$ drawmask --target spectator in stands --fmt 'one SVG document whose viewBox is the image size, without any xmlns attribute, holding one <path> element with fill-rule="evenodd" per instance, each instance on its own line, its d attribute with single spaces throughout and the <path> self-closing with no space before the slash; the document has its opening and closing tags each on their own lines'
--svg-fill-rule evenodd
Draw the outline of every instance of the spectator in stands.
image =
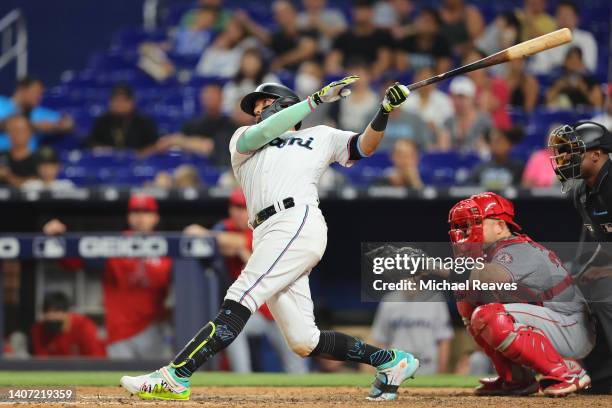
<svg viewBox="0 0 612 408">
<path fill-rule="evenodd" d="M 246 50 L 257 46 L 257 41 L 253 38 L 248 36 L 243 24 L 236 19 L 231 19 L 227 24 L 226 29 L 216 37 L 211 46 L 206 49 L 202 55 L 196 68 L 196 74 L 203 76 L 229 78 L 233 77 L 238 71 L 243 54 Z"/>
<path fill-rule="evenodd" d="M 585 107 L 593 107 L 597 108 L 603 106 L 603 93 L 597 78 L 589 73 L 584 64 L 582 57 L 583 57 L 581 49 L 577 47 L 572 47 L 568 51 L 562 68 L 551 86 L 546 92 L 546 103 L 549 107 L 569 109 L 580 106 Z"/>
<path fill-rule="evenodd" d="M 352 85 L 351 97 L 343 99 L 338 105 L 338 116 L 337 123 L 341 129 L 359 132 L 366 127 L 370 119 L 380 104 L 380 98 L 371 88 L 370 75 L 370 71 L 366 65 L 356 65 L 351 67 L 347 70 L 353 75 L 358 75 L 361 79 Z"/>
<path fill-rule="evenodd" d="M 62 166 L 60 160 L 54 149 L 48 146 L 44 146 L 39 149 L 36 154 L 37 173 L 38 177 L 34 179 L 29 179 L 21 186 L 23 189 L 36 190 L 43 190 L 47 189 L 52 190 L 64 190 L 74 188 L 74 185 L 70 179 L 58 179 Z"/>
<path fill-rule="evenodd" d="M 191 28 L 196 22 L 198 14 L 201 9 L 211 9 L 216 10 L 215 18 L 213 26 L 214 31 L 218 33 L 224 30 L 231 19 L 232 13 L 227 9 L 222 7 L 223 0 L 198 0 L 196 6 L 184 14 L 181 18 L 178 27 Z"/>
<path fill-rule="evenodd" d="M 199 55 L 211 44 L 215 31 L 215 25 L 220 11 L 218 7 L 202 5 L 196 8 L 193 12 L 193 17 L 191 23 L 185 26 L 180 26 L 174 34 L 172 40 L 172 48 L 178 55 Z"/>
<path fill-rule="evenodd" d="M 224 286 L 229 287 L 242 271 L 252 252 L 253 230 L 248 227 L 248 214 L 246 206 L 246 199 L 240 188 L 235 188 L 229 198 L 228 213 L 229 217 L 218 222 L 211 231 L 196 224 L 186 227 L 184 231 L 185 235 L 200 236 L 215 235 L 220 250 L 222 254 L 227 275 L 222 277 Z M 247 340 L 249 336 L 265 336 L 278 353 L 283 363 L 286 372 L 293 373 L 304 373 L 308 371 L 305 361 L 293 353 L 286 344 L 280 331 L 265 303 L 249 320 L 244 330 L 227 350 L 232 371 L 236 372 L 247 373 L 252 371 L 251 365 L 250 348 Z"/>
<path fill-rule="evenodd" d="M 475 46 L 487 55 L 491 55 L 516 44 L 520 42 L 521 26 L 519 19 L 514 12 L 508 11 L 497 16 L 493 22 L 488 25 L 482 35 L 476 41 Z M 496 75 L 504 75 L 507 70 L 507 64 L 500 64 L 489 68 L 492 73 Z"/>
<path fill-rule="evenodd" d="M 166 257 L 156 258 L 108 258 L 103 264 L 103 292 L 107 338 L 107 353 L 110 358 L 128 359 L 133 358 L 145 359 L 153 357 L 163 359 L 170 358 L 171 351 L 163 338 L 163 323 L 167 314 L 163 306 L 166 299 L 171 279 L 172 260 Z M 158 205 L 154 197 L 144 194 L 134 194 L 129 198 L 127 220 L 129 228 L 125 235 L 145 235 L 152 234 L 159 222 Z M 67 226 L 57 219 L 53 219 L 43 226 L 43 232 L 48 235 L 60 235 L 67 231 Z"/>
<path fill-rule="evenodd" d="M 525 68 L 525 59 L 516 59 L 504 65 L 507 65 L 505 80 L 510 92 L 510 97 L 509 104 L 522 109 L 527 113 L 531 113 L 537 105 L 540 86 L 538 81 L 535 76 L 529 74 Z"/>
<path fill-rule="evenodd" d="M 419 294 L 407 291 L 386 294 L 379 304 L 372 326 L 370 338 L 370 343 L 380 347 L 387 347 L 411 350 L 420 363 L 419 372 L 426 375 L 448 372 L 449 368 L 448 364 L 450 355 L 450 343 L 454 336 L 447 304 L 442 296 L 438 295 L 439 301 L 418 301 Z"/>
<path fill-rule="evenodd" d="M 127 83 L 119 83 L 112 89 L 108 111 L 95 120 L 89 139 L 89 144 L 95 148 L 109 148 L 142 150 L 156 143 L 158 139 L 157 127 L 153 119 L 138 112 L 132 88 Z"/>
<path fill-rule="evenodd" d="M 556 23 L 552 16 L 547 13 L 547 0 L 525 0 L 523 10 L 517 10 L 517 15 L 520 19 L 522 28 L 521 41 L 525 41 L 550 32 L 554 31 L 557 27 Z"/>
<path fill-rule="evenodd" d="M 398 139 L 395 143 L 391 151 L 391 159 L 393 166 L 382 179 L 377 182 L 378 185 L 384 185 L 420 189 L 424 186 L 419 173 L 419 153 L 417 145 L 412 141 L 405 139 Z"/>
<path fill-rule="evenodd" d="M 31 336 L 33 355 L 37 357 L 49 356 L 58 357 L 78 356 L 83 357 L 102 357 L 106 355 L 103 343 L 98 337 L 95 323 L 89 318 L 83 315 L 69 311 L 69 300 L 65 294 L 60 292 L 54 292 L 46 295 L 43 302 L 43 313 L 41 319 L 32 325 Z"/>
<path fill-rule="evenodd" d="M 470 48 L 471 48 L 474 42 L 482 33 L 484 29 L 484 20 L 479 10 L 474 5 L 466 5 L 464 0 L 444 0 L 443 4 L 439 11 L 442 21 L 441 33 L 450 44 L 455 53 L 462 54 Z"/>
<path fill-rule="evenodd" d="M 319 35 L 319 40 L 318 47 L 320 52 L 327 53 L 330 49 L 332 40 L 346 29 L 347 24 L 346 19 L 343 13 L 337 9 L 328 7 L 326 0 L 301 0 L 304 10 L 299 13 L 297 19 L 297 25 L 300 30 L 315 30 Z"/>
<path fill-rule="evenodd" d="M 490 148 L 491 152 L 491 159 L 476 166 L 473 170 L 467 182 L 473 185 L 479 185 L 486 189 L 499 190 L 511 186 L 519 186 L 523 170 L 523 162 L 517 159 L 510 157 L 511 150 L 515 144 L 519 143 L 522 136 L 522 131 L 517 128 L 509 130 L 494 129 L 491 134 Z"/>
<path fill-rule="evenodd" d="M 455 149 L 463 152 L 474 151 L 484 154 L 488 152 L 488 146 L 485 139 L 492 127 L 492 121 L 490 115 L 486 112 L 478 109 L 476 102 L 476 87 L 473 81 L 469 77 L 462 76 L 452 79 L 450 85 L 450 91 L 452 98 L 455 111 L 455 115 L 445 121 L 443 127 L 438 136 L 438 144 L 440 149 L 445 150 Z"/>
<path fill-rule="evenodd" d="M 551 164 L 551 150 L 547 147 L 548 143 L 548 138 L 552 130 L 561 125 L 557 123 L 551 126 L 545 137 L 544 144 L 545 147 L 532 153 L 529 158 L 525 166 L 522 176 L 521 186 L 525 188 L 545 188 L 553 186 L 558 180 Z"/>
<path fill-rule="evenodd" d="M 280 83 L 279 79 L 273 74 L 267 73 L 267 67 L 260 51 L 254 47 L 245 51 L 240 60 L 237 72 L 229 82 L 227 82 L 223 88 L 223 112 L 229 115 L 233 114 L 235 108 L 243 96 L 251 92 L 260 84 L 266 82 L 271 82 Z"/>
<path fill-rule="evenodd" d="M 419 151 L 428 150 L 435 144 L 435 135 L 431 129 L 420 115 L 411 111 L 403 109 L 398 109 L 390 112 L 384 138 L 379 146 L 379 150 L 391 150 L 396 141 L 400 139 L 410 140 L 416 144 Z M 385 90 L 395 82 L 394 80 L 382 82 L 380 89 Z"/>
<path fill-rule="evenodd" d="M 34 134 L 29 143 L 32 150 L 37 149 L 39 136 L 49 134 L 65 134 L 71 132 L 74 128 L 74 121 L 71 117 L 40 106 L 44 91 L 44 85 L 42 81 L 33 77 L 25 77 L 18 80 L 12 97 L 8 97 L 0 96 L 0 151 L 7 151 L 10 147 L 10 143 L 7 135 L 3 132 L 6 126 L 5 121 L 8 117 L 17 114 L 23 114 L 31 123 Z"/>
<path fill-rule="evenodd" d="M 293 72 L 297 70 L 301 62 L 311 59 L 316 55 L 318 40 L 318 32 L 313 29 L 300 30 L 297 21 L 297 11 L 290 1 L 284 0 L 276 0 L 273 4 L 274 17 L 278 27 L 271 35 L 269 45 L 274 55 L 270 65 L 272 71 L 288 70 Z"/>
<path fill-rule="evenodd" d="M 219 166 L 229 166 L 230 162 L 229 152 L 227 146 L 236 127 L 228 116 L 222 112 L 223 99 L 222 88 L 218 83 L 211 83 L 203 87 L 200 93 L 200 102 L 202 109 L 202 115 L 184 123 L 180 131 L 161 137 L 151 149 L 147 149 L 147 153 L 155 153 L 175 148 L 205 156 L 210 158 L 212 164 Z"/>
<path fill-rule="evenodd" d="M 402 107 L 402 110 L 415 113 L 421 116 L 426 122 L 430 130 L 434 131 L 436 134 L 442 129 L 444 122 L 454 115 L 454 110 L 452 101 L 450 97 L 442 91 L 438 90 L 436 85 L 433 84 L 428 86 L 421 88 L 411 94 L 411 96 Z M 424 67 L 415 72 L 414 81 L 417 82 L 435 76 L 435 70 L 431 67 Z"/>
<path fill-rule="evenodd" d="M 490 114 L 495 126 L 501 129 L 509 129 L 511 126 L 511 119 L 508 113 L 507 107 L 510 101 L 510 91 L 507 84 L 504 80 L 493 75 L 486 69 L 482 69 L 470 72 L 466 75 L 473 81 L 476 86 L 476 102 L 480 110 L 487 112 Z M 486 56 L 480 50 L 473 48 L 465 54 L 463 61 L 464 66 L 465 65 L 476 61 Z"/>
<path fill-rule="evenodd" d="M 397 68 L 400 71 L 410 70 L 415 71 L 425 67 L 432 67 L 439 73 L 448 71 L 451 66 L 451 49 L 449 44 L 445 38 L 439 33 L 440 29 L 441 21 L 439 14 L 434 8 L 422 8 L 415 21 L 415 29 L 413 34 L 398 41 Z"/>
<path fill-rule="evenodd" d="M 299 97 L 304 99 L 315 92 L 323 86 L 324 76 L 323 66 L 315 61 L 305 61 L 300 66 L 296 74 L 294 88 Z M 302 120 L 302 129 L 312 126 L 323 124 L 330 124 L 329 115 L 330 109 L 335 105 L 327 104 L 320 104 L 317 109 Z"/>
<path fill-rule="evenodd" d="M 29 147 L 29 142 L 32 135 L 32 130 L 31 125 L 26 116 L 22 114 L 17 114 L 5 119 L 5 125 L 10 143 L 10 149 L 6 152 L 0 153 L 0 184 L 4 184 L 13 187 L 20 187 L 28 180 L 37 177 L 37 163 L 35 155 Z"/>
<path fill-rule="evenodd" d="M 371 72 L 374 79 L 378 78 L 386 71 L 391 68 L 393 61 L 393 39 L 387 30 L 379 29 L 374 25 L 372 0 L 357 0 L 353 3 L 352 14 L 352 23 L 347 31 L 341 34 L 334 40 L 331 52 L 327 55 L 325 63 L 327 73 L 333 75 L 342 75 L 346 67 L 358 64 L 370 64 Z"/>
<path fill-rule="evenodd" d="M 412 0 L 392 0 L 386 1 L 377 1 L 374 8 L 374 21 L 377 26 L 389 28 L 394 39 L 399 40 L 411 33 L 413 20 L 414 19 L 413 15 L 415 8 Z"/>
<path fill-rule="evenodd" d="M 174 187 L 179 189 L 194 188 L 199 188 L 204 186 L 202 181 L 195 166 L 187 164 L 184 164 L 177 167 L 174 171 L 173 177 L 174 179 Z"/>
<path fill-rule="evenodd" d="M 569 49 L 573 47 L 577 47 L 581 49 L 585 66 L 590 72 L 595 72 L 597 68 L 597 43 L 592 33 L 578 28 L 579 16 L 579 10 L 576 2 L 566 0 L 562 0 L 557 3 L 556 10 L 556 21 L 558 27 L 566 27 L 572 30 L 573 39 L 571 43 L 548 50 L 544 53 L 539 53 L 533 56 L 529 65 L 530 70 L 539 74 L 549 74 L 553 69 L 561 66 Z"/>
</svg>

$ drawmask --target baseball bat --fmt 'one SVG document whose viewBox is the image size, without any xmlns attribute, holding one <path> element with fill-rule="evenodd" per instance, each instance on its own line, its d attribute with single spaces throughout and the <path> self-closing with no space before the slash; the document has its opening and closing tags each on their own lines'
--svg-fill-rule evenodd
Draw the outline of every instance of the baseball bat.
<svg viewBox="0 0 612 408">
<path fill-rule="evenodd" d="M 408 85 L 407 88 L 411 91 L 459 75 L 487 67 L 511 61 L 517 59 L 522 58 L 568 43 L 572 41 L 572 32 L 567 28 L 563 28 L 515 45 L 474 62 L 455 69 L 421 81 Z"/>
</svg>

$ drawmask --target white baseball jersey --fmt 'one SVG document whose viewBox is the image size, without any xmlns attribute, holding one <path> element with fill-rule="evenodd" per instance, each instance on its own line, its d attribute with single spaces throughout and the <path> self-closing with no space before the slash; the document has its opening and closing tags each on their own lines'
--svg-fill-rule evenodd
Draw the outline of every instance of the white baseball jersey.
<svg viewBox="0 0 612 408">
<path fill-rule="evenodd" d="M 256 214 L 263 209 L 288 197 L 294 197 L 296 204 L 318 205 L 318 194 L 317 187 L 320 177 L 330 164 L 337 162 L 346 167 L 350 167 L 352 163 L 349 159 L 349 141 L 356 133 L 336 129 L 328 126 L 320 125 L 297 131 L 288 131 L 256 151 L 245 154 L 237 151 L 237 140 L 247 130 L 248 126 L 238 128 L 231 138 L 229 146 L 233 171 L 246 197 L 249 220 L 253 221 Z"/>
</svg>

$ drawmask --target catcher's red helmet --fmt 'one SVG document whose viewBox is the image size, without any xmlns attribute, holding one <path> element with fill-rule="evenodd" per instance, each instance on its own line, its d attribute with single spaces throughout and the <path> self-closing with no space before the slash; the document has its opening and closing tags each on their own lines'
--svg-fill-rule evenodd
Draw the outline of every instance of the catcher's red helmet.
<svg viewBox="0 0 612 408">
<path fill-rule="evenodd" d="M 518 231 L 522 229 L 514 220 L 514 206 L 509 200 L 495 193 L 489 192 L 474 195 L 455 204 L 450 211 L 448 221 L 450 225 L 449 235 L 452 242 L 462 255 L 470 254 L 474 254 L 477 248 L 480 249 L 484 240 L 483 223 L 484 219 L 489 218 L 503 220 L 509 227 L 512 231 Z"/>
</svg>

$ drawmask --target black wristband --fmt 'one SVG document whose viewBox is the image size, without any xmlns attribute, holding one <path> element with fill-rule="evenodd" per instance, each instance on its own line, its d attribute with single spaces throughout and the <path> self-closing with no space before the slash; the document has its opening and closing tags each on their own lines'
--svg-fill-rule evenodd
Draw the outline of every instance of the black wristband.
<svg viewBox="0 0 612 408">
<path fill-rule="evenodd" d="M 370 123 L 370 127 L 375 131 L 376 131 L 380 132 L 385 130 L 387 125 L 388 117 L 388 113 L 385 112 L 381 106 L 373 119 Z"/>
<path fill-rule="evenodd" d="M 450 272 L 449 281 L 452 283 L 462 283 L 467 281 L 470 277 L 472 270 L 473 269 L 469 269 L 463 273 L 460 274 L 456 272 L 451 270 Z"/>
</svg>

